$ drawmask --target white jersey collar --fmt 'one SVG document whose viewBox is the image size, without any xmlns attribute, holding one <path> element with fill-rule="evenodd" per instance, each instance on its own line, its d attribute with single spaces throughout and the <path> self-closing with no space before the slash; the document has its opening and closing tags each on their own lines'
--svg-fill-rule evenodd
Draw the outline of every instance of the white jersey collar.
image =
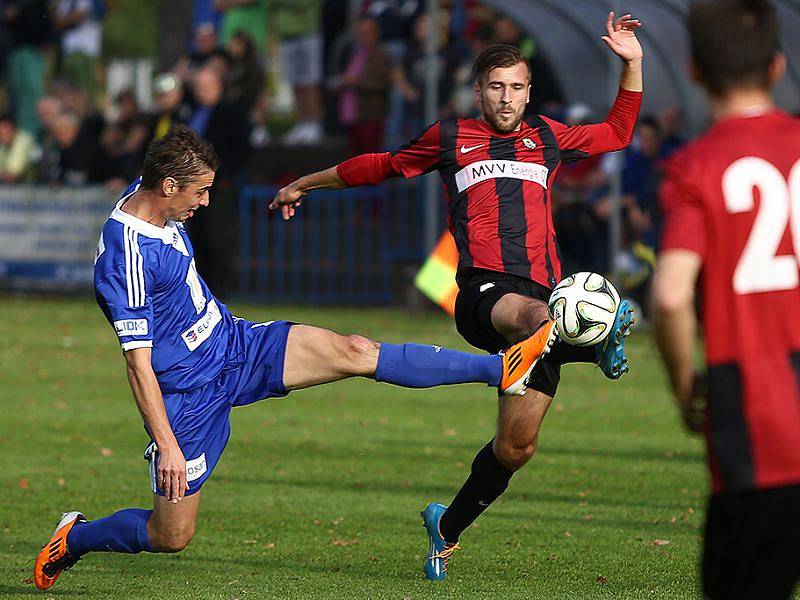
<svg viewBox="0 0 800 600">
<path fill-rule="evenodd" d="M 122 210 L 122 206 L 126 200 L 140 188 L 141 183 L 139 181 L 132 191 L 120 198 L 110 216 L 111 218 L 128 226 L 135 231 L 148 237 L 162 240 L 164 243 L 172 245 L 175 241 L 175 237 L 174 233 L 177 233 L 177 227 L 175 221 L 168 221 L 165 227 L 159 227 L 138 218 L 133 215 Z"/>
</svg>

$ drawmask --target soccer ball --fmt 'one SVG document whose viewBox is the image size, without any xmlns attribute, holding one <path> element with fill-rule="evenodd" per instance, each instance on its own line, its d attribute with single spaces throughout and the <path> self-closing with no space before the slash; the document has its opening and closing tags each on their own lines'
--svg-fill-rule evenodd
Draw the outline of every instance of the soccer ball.
<svg viewBox="0 0 800 600">
<path fill-rule="evenodd" d="M 567 277 L 557 284 L 550 297 L 548 304 L 551 316 L 555 321 L 560 339 L 574 346 L 590 346 L 602 342 L 608 335 L 614 323 L 620 300 L 619 294 L 612 284 L 601 275 L 589 272 L 580 272 Z"/>
</svg>

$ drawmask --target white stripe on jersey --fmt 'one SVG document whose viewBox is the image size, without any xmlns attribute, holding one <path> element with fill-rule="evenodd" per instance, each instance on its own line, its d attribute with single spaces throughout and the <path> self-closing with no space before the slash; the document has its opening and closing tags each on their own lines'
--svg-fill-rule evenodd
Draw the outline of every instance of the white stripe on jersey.
<svg viewBox="0 0 800 600">
<path fill-rule="evenodd" d="M 134 232 L 134 244 L 133 248 L 137 258 L 137 267 L 139 290 L 139 306 L 144 306 L 145 300 L 145 286 L 143 264 L 143 258 L 141 254 L 138 242 L 139 232 Z"/>
<path fill-rule="evenodd" d="M 126 225 L 123 231 L 124 242 L 125 260 L 126 286 L 128 298 L 128 306 L 133 307 L 134 305 L 131 272 L 131 261 L 130 238 L 130 228 Z"/>
<path fill-rule="evenodd" d="M 126 267 L 126 279 L 129 307 L 134 308 L 144 306 L 145 300 L 145 288 L 143 268 L 143 258 L 140 252 L 138 241 L 138 233 L 126 225 L 124 228 L 124 236 Z"/>
</svg>

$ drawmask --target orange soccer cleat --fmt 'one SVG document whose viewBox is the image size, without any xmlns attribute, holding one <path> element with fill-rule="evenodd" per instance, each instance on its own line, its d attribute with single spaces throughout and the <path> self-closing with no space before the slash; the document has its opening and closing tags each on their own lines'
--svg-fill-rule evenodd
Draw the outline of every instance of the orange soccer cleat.
<svg viewBox="0 0 800 600">
<path fill-rule="evenodd" d="M 46 590 L 53 586 L 60 574 L 65 570 L 73 566 L 79 559 L 72 556 L 69 552 L 67 546 L 67 536 L 75 524 L 80 521 L 84 521 L 85 517 L 79 512 L 74 511 L 63 514 L 50 541 L 44 546 L 37 557 L 34 570 L 34 583 L 39 590 Z"/>
<path fill-rule="evenodd" d="M 503 366 L 503 374 L 499 388 L 501 395 L 524 395 L 531 372 L 538 362 L 549 352 L 557 337 L 557 329 L 554 321 L 548 320 L 530 337 L 510 347 L 502 354 Z"/>
</svg>

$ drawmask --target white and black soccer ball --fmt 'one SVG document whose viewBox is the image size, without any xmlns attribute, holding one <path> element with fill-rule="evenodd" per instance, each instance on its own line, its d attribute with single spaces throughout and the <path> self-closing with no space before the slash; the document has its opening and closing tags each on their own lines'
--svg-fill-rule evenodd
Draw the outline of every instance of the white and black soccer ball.
<svg viewBox="0 0 800 600">
<path fill-rule="evenodd" d="M 609 281 L 597 273 L 579 272 L 567 277 L 557 284 L 550 297 L 548 304 L 551 316 L 555 321 L 560 339 L 575 346 L 590 346 L 602 342 L 608 335 L 614 323 L 620 300 L 618 292 Z"/>
</svg>

